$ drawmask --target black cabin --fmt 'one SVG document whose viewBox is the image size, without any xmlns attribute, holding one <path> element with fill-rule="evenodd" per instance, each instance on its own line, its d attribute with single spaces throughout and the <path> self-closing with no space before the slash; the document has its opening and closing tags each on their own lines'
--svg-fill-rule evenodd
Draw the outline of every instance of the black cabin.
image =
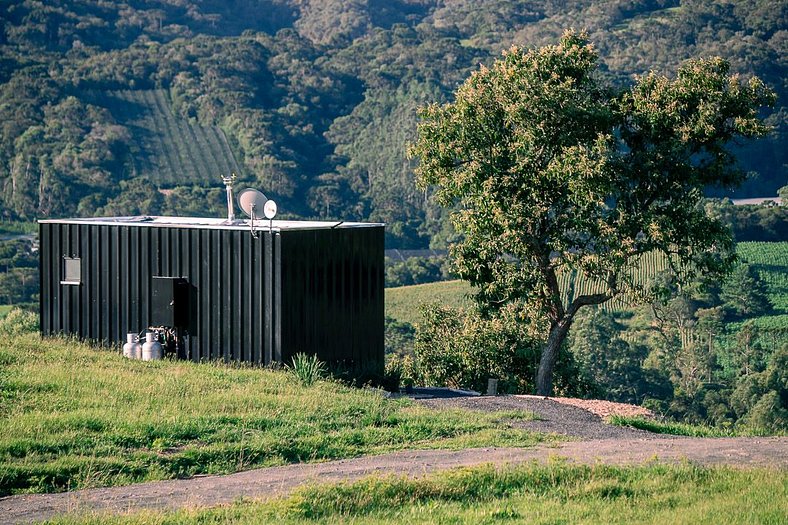
<svg viewBox="0 0 788 525">
<path fill-rule="evenodd" d="M 42 335 L 69 333 L 87 339 L 116 343 L 124 342 L 126 333 L 156 328 L 172 336 L 167 346 L 182 359 L 238 361 L 263 364 L 287 362 L 298 352 L 314 354 L 331 365 L 359 371 L 382 372 L 384 357 L 384 228 L 382 224 L 292 221 L 265 221 L 254 237 L 247 222 L 216 219 L 161 217 L 124 217 L 114 218 L 40 220 L 40 315 Z"/>
</svg>

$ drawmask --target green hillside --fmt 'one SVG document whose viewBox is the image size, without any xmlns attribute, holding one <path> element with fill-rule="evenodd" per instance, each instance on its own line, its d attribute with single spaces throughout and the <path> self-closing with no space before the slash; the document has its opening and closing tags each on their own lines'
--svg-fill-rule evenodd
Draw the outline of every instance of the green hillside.
<svg viewBox="0 0 788 525">
<path fill-rule="evenodd" d="M 216 185 L 220 174 L 241 173 L 241 169 L 235 159 L 224 134 L 218 127 L 202 125 L 177 116 L 174 112 L 165 89 L 150 90 L 128 90 L 110 91 L 99 94 L 95 99 L 98 104 L 107 108 L 118 123 L 126 127 L 131 134 L 130 153 L 133 176 L 146 176 L 161 187 L 196 184 Z"/>
<path fill-rule="evenodd" d="M 685 59 L 720 55 L 730 63 L 731 73 L 762 78 L 777 94 L 776 106 L 763 114 L 776 131 L 764 140 L 735 146 L 744 171 L 758 172 L 740 188 L 709 191 L 735 197 L 774 195 L 786 181 L 788 117 L 786 34 L 787 3 L 776 0 L 752 0 L 703 2 L 683 0 L 535 1 L 407 0 L 349 2 L 345 0 L 200 1 L 94 0 L 9 1 L 0 3 L 0 199 L 0 218 L 16 221 L 97 213 L 109 203 L 113 213 L 163 211 L 155 199 L 137 197 L 148 182 L 133 180 L 143 174 L 165 187 L 216 184 L 216 172 L 234 171 L 278 201 L 283 214 L 344 220 L 369 219 L 388 223 L 388 247 L 421 248 L 450 235 L 443 227 L 445 216 L 414 184 L 414 163 L 405 155 L 417 123 L 416 108 L 431 102 L 445 103 L 470 72 L 492 61 L 513 44 L 530 48 L 555 43 L 566 28 L 586 28 L 601 57 L 600 74 L 615 88 L 650 70 L 671 75 Z M 232 165 L 226 142 L 216 129 L 224 131 L 239 164 Z"/>
<path fill-rule="evenodd" d="M 401 322 L 405 322 L 415 325 L 421 318 L 419 309 L 420 305 L 433 302 L 453 307 L 468 306 L 472 304 L 469 295 L 473 290 L 465 281 L 455 280 L 432 283 L 391 288 L 386 288 L 385 305 L 385 315 Z"/>
<path fill-rule="evenodd" d="M 383 398 L 376 390 L 351 388 L 334 381 L 319 381 L 305 388 L 293 374 L 283 371 L 168 360 L 153 362 L 131 361 L 107 349 L 63 339 L 42 339 L 35 331 L 36 316 L 25 314 L 0 321 L 0 483 L 0 497 L 16 493 L 51 492 L 206 474 L 228 473 L 257 467 L 352 457 L 410 448 L 438 448 L 496 446 L 528 446 L 551 438 L 511 427 L 511 420 L 530 417 L 525 413 L 502 420 L 499 414 L 479 414 L 456 410 L 437 412 L 404 400 Z"/>
<path fill-rule="evenodd" d="M 737 244 L 737 252 L 742 261 L 752 265 L 766 284 L 769 298 L 774 307 L 774 315 L 764 316 L 758 322 L 765 328 L 788 328 L 788 241 L 771 243 L 765 242 L 745 242 Z M 469 295 L 473 290 L 466 282 L 457 280 L 386 289 L 386 315 L 399 321 L 413 324 L 420 319 L 419 308 L 421 304 L 433 302 L 454 307 L 472 304 Z M 575 297 L 581 294 L 590 293 L 597 289 L 594 285 L 576 272 L 560 275 L 560 283 L 565 292 Z M 644 257 L 636 273 L 643 280 L 665 268 L 664 258 L 651 254 Z M 626 298 L 606 302 L 602 308 L 609 312 L 626 310 L 630 303 Z"/>
</svg>

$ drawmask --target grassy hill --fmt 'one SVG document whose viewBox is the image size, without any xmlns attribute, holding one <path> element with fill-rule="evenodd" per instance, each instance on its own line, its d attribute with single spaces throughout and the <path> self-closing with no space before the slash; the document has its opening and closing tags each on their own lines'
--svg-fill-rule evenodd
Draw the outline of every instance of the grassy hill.
<svg viewBox="0 0 788 525">
<path fill-rule="evenodd" d="M 469 295 L 473 290 L 465 281 L 455 280 L 392 288 L 386 289 L 385 302 L 385 314 L 401 322 L 405 322 L 415 325 L 421 318 L 419 310 L 420 305 L 433 302 L 454 307 L 469 306 L 471 302 Z"/>
<path fill-rule="evenodd" d="M 164 187 L 179 185 L 204 184 L 216 185 L 220 174 L 241 173 L 224 133 L 216 126 L 202 126 L 174 114 L 166 89 L 149 90 L 123 90 L 102 92 L 96 96 L 96 102 L 110 110 L 114 118 L 132 133 L 131 153 L 134 176 L 146 176 Z"/>
<path fill-rule="evenodd" d="M 64 339 L 41 339 L 37 333 L 24 333 L 38 323 L 33 313 L 0 320 L 0 497 L 19 492 L 47 492 L 243 470 L 254 467 L 349 457 L 408 448 L 457 448 L 487 446 L 528 446 L 550 438 L 512 427 L 498 415 L 455 411 L 436 412 L 405 400 L 387 399 L 376 390 L 349 388 L 335 381 L 320 381 L 304 387 L 293 373 L 242 366 L 167 360 L 154 362 L 130 361 L 119 356 L 115 351 Z M 525 419 L 532 415 L 522 412 L 509 414 L 508 419 Z"/>
</svg>

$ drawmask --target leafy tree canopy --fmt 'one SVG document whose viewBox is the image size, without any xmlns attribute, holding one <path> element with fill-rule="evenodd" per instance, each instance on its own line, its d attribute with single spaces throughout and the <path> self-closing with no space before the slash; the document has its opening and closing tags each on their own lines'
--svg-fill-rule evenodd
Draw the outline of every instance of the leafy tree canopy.
<svg viewBox="0 0 788 525">
<path fill-rule="evenodd" d="M 477 300 L 490 312 L 503 305 L 519 302 L 535 333 L 546 335 L 537 382 L 539 394 L 551 393 L 552 372 L 559 349 L 579 308 L 602 303 L 623 293 L 645 297 L 654 292 L 630 272 L 641 255 L 653 251 L 666 253 L 680 278 L 688 280 L 699 274 L 709 277 L 727 272 L 733 260 L 729 230 L 707 215 L 700 204 L 705 185 L 734 185 L 744 178 L 728 148 L 734 138 L 763 136 L 769 129 L 756 114 L 761 106 L 774 103 L 774 95 L 757 77 L 745 81 L 729 74 L 729 64 L 720 58 L 693 60 L 682 65 L 674 79 L 653 73 L 638 78 L 632 87 L 615 91 L 598 79 L 598 55 L 584 33 L 566 32 L 558 44 L 527 51 L 513 47 L 490 67 L 481 67 L 457 90 L 454 102 L 422 108 L 417 139 L 410 152 L 421 161 L 415 172 L 421 187 L 435 186 L 438 202 L 457 207 L 451 217 L 464 238 L 451 248 L 458 273 L 479 289 Z M 575 269 L 598 282 L 598 291 L 565 300 L 558 286 L 558 272 Z"/>
</svg>

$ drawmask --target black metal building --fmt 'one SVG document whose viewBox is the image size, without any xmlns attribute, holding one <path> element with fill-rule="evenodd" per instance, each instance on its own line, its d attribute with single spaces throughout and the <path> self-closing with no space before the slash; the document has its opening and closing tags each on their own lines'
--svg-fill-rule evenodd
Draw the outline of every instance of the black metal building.
<svg viewBox="0 0 788 525">
<path fill-rule="evenodd" d="M 40 317 L 42 335 L 62 333 L 105 342 L 124 342 L 126 332 L 140 332 L 150 327 L 167 327 L 178 333 L 178 357 L 195 361 L 213 359 L 259 363 L 286 362 L 297 352 L 317 354 L 322 361 L 356 370 L 382 371 L 384 355 L 384 227 L 379 224 L 289 221 L 272 221 L 253 236 L 246 221 L 229 222 L 218 219 L 151 217 L 124 217 L 120 218 L 40 220 Z"/>
</svg>

